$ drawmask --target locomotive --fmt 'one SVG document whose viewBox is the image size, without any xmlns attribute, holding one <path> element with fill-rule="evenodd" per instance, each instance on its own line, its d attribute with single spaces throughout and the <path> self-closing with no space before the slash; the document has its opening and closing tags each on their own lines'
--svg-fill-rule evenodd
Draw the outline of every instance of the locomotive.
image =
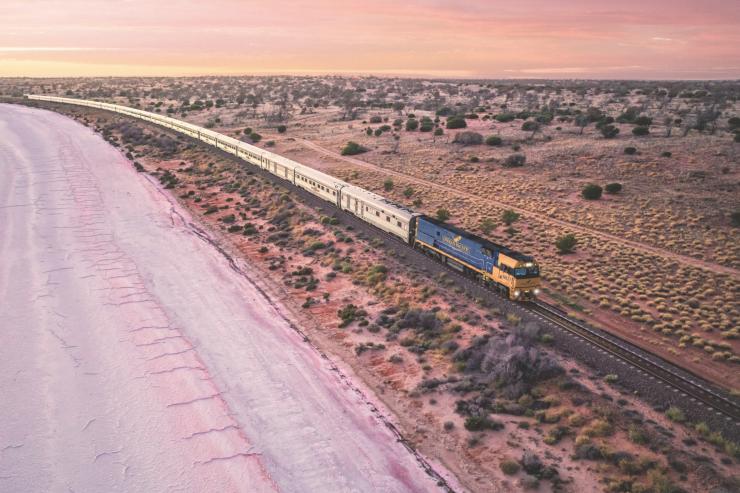
<svg viewBox="0 0 740 493">
<path fill-rule="evenodd" d="M 208 129 L 166 116 L 120 105 L 89 100 L 40 95 L 25 95 L 28 99 L 92 107 L 122 114 L 160 125 L 216 147 L 295 185 L 349 213 L 435 258 L 458 271 L 498 290 L 511 300 L 531 299 L 539 293 L 540 278 L 538 265 L 533 258 L 417 212 L 384 197 L 279 155 Z"/>
</svg>

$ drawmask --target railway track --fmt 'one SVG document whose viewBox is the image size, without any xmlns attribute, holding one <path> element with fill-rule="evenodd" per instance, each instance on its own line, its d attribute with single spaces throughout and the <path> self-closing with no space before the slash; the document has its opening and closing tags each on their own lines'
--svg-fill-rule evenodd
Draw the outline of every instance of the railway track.
<svg viewBox="0 0 740 493">
<path fill-rule="evenodd" d="M 716 388 L 697 375 L 683 369 L 656 355 L 612 334 L 588 326 L 569 317 L 558 308 L 540 301 L 530 302 L 513 302 L 500 296 L 497 292 L 474 281 L 449 266 L 432 259 L 399 239 L 316 197 L 289 182 L 282 180 L 260 168 L 252 167 L 254 173 L 286 188 L 312 206 L 326 214 L 337 216 L 343 223 L 372 236 L 383 238 L 385 245 L 391 248 L 408 265 L 419 267 L 427 273 L 443 272 L 459 281 L 459 285 L 472 295 L 490 300 L 509 311 L 528 318 L 543 321 L 567 335 L 591 346 L 592 350 L 608 359 L 613 358 L 635 370 L 644 379 L 646 384 L 658 390 L 650 381 L 654 381 L 669 389 L 676 400 L 685 398 L 688 402 L 702 407 L 717 417 L 721 417 L 725 428 L 732 435 L 740 437 L 740 404 L 737 399 Z M 182 135 L 188 140 L 241 164 L 242 160 L 213 146 L 187 136 Z M 154 124 L 131 118 L 145 125 Z M 562 347 L 567 350 L 569 346 L 563 342 Z"/>
<path fill-rule="evenodd" d="M 646 355 L 626 341 L 611 337 L 607 337 L 596 330 L 571 319 L 560 313 L 558 309 L 544 302 L 536 301 L 524 303 L 527 308 L 544 319 L 586 340 L 601 350 L 619 358 L 645 374 L 654 378 L 679 391 L 687 398 L 702 403 L 707 407 L 723 415 L 726 419 L 740 425 L 740 404 L 729 397 L 722 395 L 720 391 L 714 389 L 697 377 L 677 368 L 673 365 L 654 354 Z"/>
</svg>

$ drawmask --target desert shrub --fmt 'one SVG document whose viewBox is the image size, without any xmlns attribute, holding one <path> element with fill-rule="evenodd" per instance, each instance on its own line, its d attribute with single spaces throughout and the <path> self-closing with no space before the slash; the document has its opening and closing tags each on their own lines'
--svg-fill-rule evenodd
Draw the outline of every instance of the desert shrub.
<svg viewBox="0 0 740 493">
<path fill-rule="evenodd" d="M 618 183 L 614 182 L 616 183 L 611 183 L 607 184 L 604 188 L 606 193 L 609 194 L 616 194 L 622 191 L 622 184 Z"/>
<path fill-rule="evenodd" d="M 496 431 L 504 428 L 503 423 L 491 419 L 487 417 L 474 416 L 470 416 L 465 420 L 464 427 L 469 431 L 477 431 L 492 430 Z"/>
<path fill-rule="evenodd" d="M 572 252 L 577 244 L 577 240 L 574 234 L 567 234 L 557 239 L 555 244 L 560 254 L 567 254 Z"/>
<path fill-rule="evenodd" d="M 730 214 L 730 216 L 731 222 L 734 227 L 740 227 L 740 211 L 735 211 Z"/>
<path fill-rule="evenodd" d="M 287 131 L 287 127 L 284 125 L 278 125 L 277 128 L 278 133 L 284 133 Z"/>
<path fill-rule="evenodd" d="M 519 471 L 520 467 L 519 463 L 517 461 L 510 459 L 504 459 L 499 463 L 500 468 L 504 474 L 509 475 L 514 475 Z"/>
<path fill-rule="evenodd" d="M 438 220 L 443 221 L 447 221 L 450 217 L 450 213 L 447 209 L 441 208 L 436 211 L 436 216 Z"/>
<path fill-rule="evenodd" d="M 507 157 L 504 161 L 502 165 L 507 168 L 511 168 L 524 166 L 526 162 L 526 156 L 522 154 L 512 154 Z"/>
<path fill-rule="evenodd" d="M 421 119 L 420 130 L 422 132 L 428 132 L 433 130 L 434 128 L 434 122 L 428 117 L 424 117 Z"/>
<path fill-rule="evenodd" d="M 682 422 L 686 420 L 686 418 L 682 410 L 675 406 L 671 406 L 666 410 L 665 415 L 671 420 L 677 422 Z"/>
<path fill-rule="evenodd" d="M 466 128 L 467 126 L 465 119 L 461 116 L 451 116 L 447 119 L 446 126 L 449 129 L 453 129 Z"/>
<path fill-rule="evenodd" d="M 442 107 L 435 112 L 436 116 L 448 116 L 453 114 L 454 112 L 451 108 L 447 107 Z"/>
<path fill-rule="evenodd" d="M 341 151 L 341 155 L 355 155 L 367 152 L 368 149 L 353 141 L 349 141 Z"/>
<path fill-rule="evenodd" d="M 378 137 L 382 135 L 383 131 L 382 129 L 378 128 L 372 133 L 377 137 Z"/>
<path fill-rule="evenodd" d="M 661 157 L 665 157 L 668 158 L 672 156 L 672 153 L 669 151 L 665 151 L 661 153 Z"/>
<path fill-rule="evenodd" d="M 371 136 L 373 135 L 373 131 L 372 128 L 368 127 L 365 131 L 367 136 Z"/>
<path fill-rule="evenodd" d="M 495 222 L 491 219 L 489 218 L 485 218 L 481 220 L 480 227 L 482 232 L 487 235 L 491 233 L 497 226 Z"/>
<path fill-rule="evenodd" d="M 385 191 L 390 192 L 394 187 L 394 183 L 392 179 L 389 178 L 385 180 L 383 186 Z"/>
<path fill-rule="evenodd" d="M 637 153 L 637 149 L 634 147 L 630 146 L 624 148 L 624 154 L 631 155 L 633 155 Z"/>
<path fill-rule="evenodd" d="M 436 136 L 440 136 L 444 134 L 444 132 L 442 128 L 436 128 L 434 131 L 434 135 Z"/>
<path fill-rule="evenodd" d="M 581 194 L 584 199 L 591 200 L 597 200 L 601 198 L 602 192 L 602 187 L 598 185 L 594 184 L 587 184 L 582 190 Z"/>
<path fill-rule="evenodd" d="M 520 215 L 514 211 L 509 209 L 503 211 L 502 216 L 502 221 L 507 225 L 511 225 L 512 223 L 517 221 L 520 217 Z"/>
<path fill-rule="evenodd" d="M 649 134 L 649 128 L 645 126 L 637 126 L 632 129 L 632 133 L 636 136 L 644 136 Z"/>
<path fill-rule="evenodd" d="M 502 113 L 494 116 L 494 119 L 498 121 L 503 123 L 512 121 L 516 118 L 516 114 L 510 113 Z"/>
<path fill-rule="evenodd" d="M 414 193 L 414 192 L 413 188 L 409 187 L 406 187 L 403 192 L 403 194 L 406 198 L 410 198 Z"/>
<path fill-rule="evenodd" d="M 457 134 L 454 139 L 452 143 L 457 143 L 465 145 L 480 145 L 483 141 L 483 136 L 478 133 L 469 131 L 465 131 Z"/>
<path fill-rule="evenodd" d="M 640 126 L 644 126 L 646 127 L 652 124 L 652 118 L 643 115 L 636 118 L 633 123 L 636 125 Z"/>
<path fill-rule="evenodd" d="M 534 131 L 540 128 L 538 122 L 532 120 L 528 120 L 523 123 L 521 129 L 524 131 Z"/>
<path fill-rule="evenodd" d="M 494 135 L 490 135 L 492 136 L 488 136 L 485 140 L 485 143 L 490 146 L 498 146 L 502 145 L 502 141 L 501 137 Z"/>
<path fill-rule="evenodd" d="M 405 127 L 407 131 L 413 131 L 417 129 L 419 125 L 419 124 L 418 120 L 413 119 L 409 119 L 406 123 Z"/>
<path fill-rule="evenodd" d="M 648 436 L 644 432 L 644 431 L 639 428 L 635 425 L 631 425 L 628 430 L 628 436 L 631 441 L 637 444 L 646 444 L 648 441 Z"/>
<path fill-rule="evenodd" d="M 609 124 L 600 127 L 600 132 L 602 133 L 603 137 L 609 139 L 614 138 L 619 134 L 620 130 L 614 126 Z"/>
<path fill-rule="evenodd" d="M 378 115 L 373 115 L 375 116 L 370 117 L 369 122 L 372 124 L 382 123 L 382 117 Z"/>
<path fill-rule="evenodd" d="M 453 428 L 454 430 L 454 422 L 450 421 L 446 421 L 443 426 L 444 430 L 447 431 L 451 431 Z"/>
</svg>

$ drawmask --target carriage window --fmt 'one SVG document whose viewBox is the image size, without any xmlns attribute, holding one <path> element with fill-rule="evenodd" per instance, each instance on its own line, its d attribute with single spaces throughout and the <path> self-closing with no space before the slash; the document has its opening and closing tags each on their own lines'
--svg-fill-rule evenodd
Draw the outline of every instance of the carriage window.
<svg viewBox="0 0 740 493">
<path fill-rule="evenodd" d="M 386 216 L 386 220 L 387 222 L 391 222 L 391 218 L 388 216 Z"/>
<path fill-rule="evenodd" d="M 398 227 L 402 227 L 402 225 L 400 221 L 397 221 L 397 225 Z"/>
<path fill-rule="evenodd" d="M 376 211 L 376 216 L 380 217 L 380 212 L 378 211 Z"/>
</svg>

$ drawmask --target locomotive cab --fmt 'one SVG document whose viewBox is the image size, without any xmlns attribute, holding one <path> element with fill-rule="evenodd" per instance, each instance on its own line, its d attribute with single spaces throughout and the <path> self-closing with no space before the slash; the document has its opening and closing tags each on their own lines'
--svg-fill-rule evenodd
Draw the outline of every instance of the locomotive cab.
<svg viewBox="0 0 740 493">
<path fill-rule="evenodd" d="M 506 253 L 502 252 L 499 256 L 498 266 L 494 269 L 493 276 L 495 281 L 500 285 L 505 287 L 509 298 L 513 300 L 522 300 L 533 299 L 540 293 L 540 279 L 539 266 L 532 257 L 520 254 Z"/>
</svg>

